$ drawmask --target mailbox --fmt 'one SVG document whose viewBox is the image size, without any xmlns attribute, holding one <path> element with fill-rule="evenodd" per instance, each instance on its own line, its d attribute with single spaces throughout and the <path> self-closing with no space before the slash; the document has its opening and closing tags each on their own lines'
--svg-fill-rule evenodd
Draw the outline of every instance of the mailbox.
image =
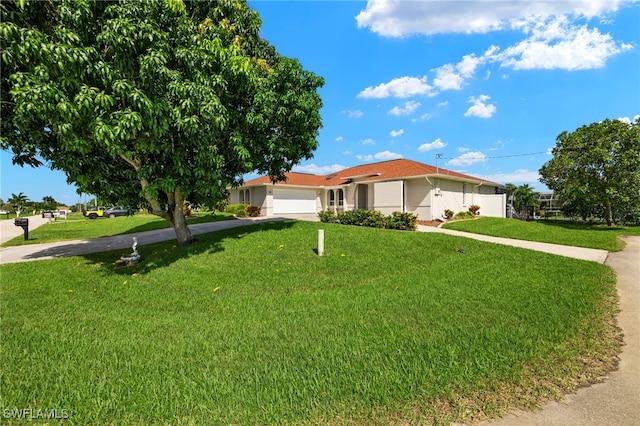
<svg viewBox="0 0 640 426">
<path fill-rule="evenodd" d="M 27 218 L 15 218 L 14 221 L 14 226 L 18 226 L 23 228 L 24 236 L 24 241 L 28 240 L 28 229 L 29 219 Z"/>
</svg>

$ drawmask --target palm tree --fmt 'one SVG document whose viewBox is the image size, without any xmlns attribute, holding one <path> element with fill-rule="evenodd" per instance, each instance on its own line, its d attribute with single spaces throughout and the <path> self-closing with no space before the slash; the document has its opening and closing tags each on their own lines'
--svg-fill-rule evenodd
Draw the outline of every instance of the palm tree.
<svg viewBox="0 0 640 426">
<path fill-rule="evenodd" d="M 519 210 L 521 214 L 526 214 L 527 207 L 533 207 L 535 212 L 539 204 L 538 198 L 537 194 L 532 187 L 527 184 L 525 184 L 518 187 L 513 191 L 514 205 Z"/>
<path fill-rule="evenodd" d="M 11 197 L 9 198 L 7 202 L 12 205 L 15 211 L 17 216 L 19 216 L 23 209 L 23 208 L 28 201 L 28 197 L 21 192 L 17 195 L 12 193 Z"/>
</svg>

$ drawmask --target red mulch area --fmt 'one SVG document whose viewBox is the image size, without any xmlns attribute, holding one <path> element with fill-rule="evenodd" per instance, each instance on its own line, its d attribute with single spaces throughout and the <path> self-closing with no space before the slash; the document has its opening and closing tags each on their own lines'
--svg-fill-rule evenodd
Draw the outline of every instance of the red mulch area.
<svg viewBox="0 0 640 426">
<path fill-rule="evenodd" d="M 443 223 L 443 222 L 435 220 L 431 221 L 419 220 L 417 220 L 417 224 L 419 225 L 428 226 L 437 227 Z"/>
</svg>

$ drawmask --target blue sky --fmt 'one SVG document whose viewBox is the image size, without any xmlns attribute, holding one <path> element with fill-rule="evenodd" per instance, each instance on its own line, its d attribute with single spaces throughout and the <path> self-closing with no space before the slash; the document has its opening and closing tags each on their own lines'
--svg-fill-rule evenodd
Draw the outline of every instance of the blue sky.
<svg viewBox="0 0 640 426">
<path fill-rule="evenodd" d="M 262 34 L 282 55 L 298 58 L 305 68 L 325 78 L 325 86 L 321 89 L 323 126 L 314 158 L 299 165 L 295 171 L 325 174 L 354 165 L 403 157 L 435 165 L 447 168 L 501 183 L 528 184 L 540 191 L 547 189 L 538 181 L 537 171 L 546 161 L 559 133 L 608 118 L 630 120 L 640 113 L 640 3 L 635 1 L 404 1 L 380 0 L 360 1 L 286 1 L 252 0 L 248 5 L 259 12 L 263 22 Z M 68 204 L 84 201 L 60 172 L 11 166 L 10 155 L 2 152 L 0 198 L 6 200 L 13 193 L 23 192 L 34 201 L 48 195 Z"/>
</svg>

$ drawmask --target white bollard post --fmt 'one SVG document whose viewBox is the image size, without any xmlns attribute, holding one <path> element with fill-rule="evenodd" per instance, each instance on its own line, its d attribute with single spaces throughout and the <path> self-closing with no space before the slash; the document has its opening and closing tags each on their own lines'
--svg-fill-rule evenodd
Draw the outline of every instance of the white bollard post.
<svg viewBox="0 0 640 426">
<path fill-rule="evenodd" d="M 323 256 L 324 254 L 324 230 L 320 229 L 319 231 L 318 229 L 318 254 L 319 256 Z"/>
</svg>

